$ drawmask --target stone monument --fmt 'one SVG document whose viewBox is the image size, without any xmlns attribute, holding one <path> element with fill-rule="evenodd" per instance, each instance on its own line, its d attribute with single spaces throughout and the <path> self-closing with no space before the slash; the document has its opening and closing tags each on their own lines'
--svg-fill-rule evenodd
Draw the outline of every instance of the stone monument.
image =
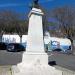
<svg viewBox="0 0 75 75">
<path fill-rule="evenodd" d="M 42 17 L 44 14 L 41 9 L 40 9 L 36 7 L 34 7 L 39 4 L 34 2 L 34 4 L 35 6 L 33 7 L 28 16 L 29 16 L 29 25 L 28 32 L 27 45 L 26 52 L 23 53 L 23 55 L 22 62 L 17 65 L 17 66 L 19 70 L 18 72 L 13 71 L 13 74 L 16 75 L 61 75 L 62 72 L 55 69 L 55 68 L 48 65 L 48 57 L 47 52 L 46 54 L 44 48 L 43 33 L 43 28 L 42 21 Z"/>
</svg>

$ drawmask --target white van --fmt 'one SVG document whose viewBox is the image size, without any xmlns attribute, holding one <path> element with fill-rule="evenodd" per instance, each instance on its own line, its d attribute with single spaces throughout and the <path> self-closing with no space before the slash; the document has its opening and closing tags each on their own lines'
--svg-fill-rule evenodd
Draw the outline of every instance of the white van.
<svg viewBox="0 0 75 75">
<path fill-rule="evenodd" d="M 58 50 L 63 52 L 67 52 L 65 53 L 70 52 L 71 52 L 72 48 L 71 45 L 71 41 L 69 39 L 65 38 L 61 38 L 53 37 L 49 37 L 45 36 L 44 39 L 45 49 L 49 51 L 57 51 L 55 50 L 59 51 Z"/>
</svg>

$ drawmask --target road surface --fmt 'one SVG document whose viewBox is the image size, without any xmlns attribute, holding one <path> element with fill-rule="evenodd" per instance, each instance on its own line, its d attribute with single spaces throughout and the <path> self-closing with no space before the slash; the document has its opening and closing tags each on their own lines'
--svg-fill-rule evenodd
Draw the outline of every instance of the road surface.
<svg viewBox="0 0 75 75">
<path fill-rule="evenodd" d="M 51 61 L 56 61 L 56 63 L 57 65 L 68 69 L 73 70 L 75 71 L 75 56 L 71 55 L 64 54 L 58 53 L 48 53 L 48 57 L 49 55 L 48 60 Z M 22 62 L 22 60 L 23 52 L 14 52 L 16 53 L 4 51 L 0 51 L 0 65 L 4 65 L 2 66 L 6 65 L 4 66 L 11 65 L 15 65 L 21 62 Z"/>
<path fill-rule="evenodd" d="M 21 62 L 22 62 L 22 58 L 23 52 L 16 52 L 12 53 L 14 52 L 9 52 L 0 50 L 0 65 L 4 65 L 2 66 L 7 65 L 15 65 Z"/>
<path fill-rule="evenodd" d="M 58 52 L 55 53 L 55 52 L 51 53 L 48 53 L 49 57 L 48 60 L 51 61 L 55 61 L 57 65 L 67 69 L 75 71 L 75 56 L 70 54 L 69 55 L 67 54 L 56 53 Z"/>
</svg>

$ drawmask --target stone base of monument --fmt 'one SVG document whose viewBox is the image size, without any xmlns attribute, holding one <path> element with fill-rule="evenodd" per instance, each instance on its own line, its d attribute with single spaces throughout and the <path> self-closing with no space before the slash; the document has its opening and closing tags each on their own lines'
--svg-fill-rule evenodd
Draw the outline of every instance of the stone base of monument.
<svg viewBox="0 0 75 75">
<path fill-rule="evenodd" d="M 23 67 L 25 63 L 26 65 L 24 66 L 28 65 L 27 66 L 33 65 L 34 63 L 34 65 L 39 64 L 48 64 L 48 56 L 45 52 L 43 53 L 39 52 L 41 53 L 36 52 L 38 53 L 30 52 L 24 52 L 23 55 L 22 63 L 18 64 L 19 66 L 23 64 Z"/>
<path fill-rule="evenodd" d="M 23 54 L 23 59 L 22 60 L 23 62 L 19 64 L 18 63 L 16 70 L 17 68 L 17 72 L 13 67 L 13 75 L 62 75 L 62 72 L 58 70 L 57 70 L 53 67 L 48 65 L 48 55 L 45 53 L 27 53 Z"/>
</svg>

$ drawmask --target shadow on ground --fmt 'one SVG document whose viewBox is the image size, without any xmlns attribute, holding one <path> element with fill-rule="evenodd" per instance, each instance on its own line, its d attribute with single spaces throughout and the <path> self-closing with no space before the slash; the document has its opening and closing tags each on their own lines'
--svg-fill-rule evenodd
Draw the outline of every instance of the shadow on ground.
<svg viewBox="0 0 75 75">
<path fill-rule="evenodd" d="M 50 61 L 47 63 L 51 66 L 53 66 L 57 65 L 56 62 L 57 61 Z"/>
</svg>

